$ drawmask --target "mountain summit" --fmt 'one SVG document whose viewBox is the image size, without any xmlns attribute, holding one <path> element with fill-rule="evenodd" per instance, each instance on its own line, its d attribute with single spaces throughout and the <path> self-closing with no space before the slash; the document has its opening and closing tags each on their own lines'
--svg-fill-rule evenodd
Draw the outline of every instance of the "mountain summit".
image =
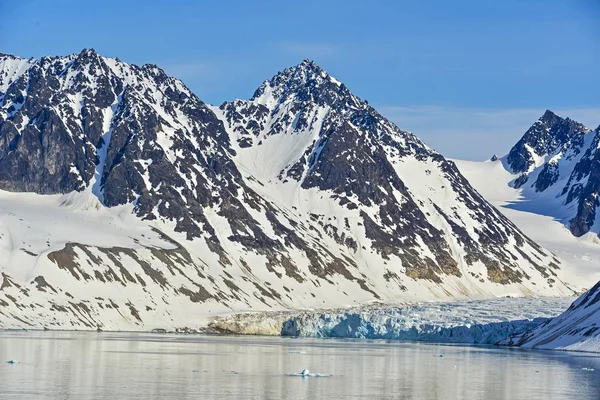
<svg viewBox="0 0 600 400">
<path fill-rule="evenodd" d="M 583 136 L 588 130 L 585 126 L 575 121 L 566 118 L 562 118 L 558 116 L 550 110 L 546 110 L 542 117 L 536 121 L 510 151 L 507 157 L 507 161 L 513 172 L 518 173 L 526 173 L 539 166 L 540 159 L 561 149 L 573 145 L 580 146 Z"/>
<path fill-rule="evenodd" d="M 595 130 L 588 129 L 582 124 L 568 118 L 562 118 L 548 111 L 531 127 L 510 151 L 505 160 L 513 173 L 520 174 L 513 184 L 515 188 L 522 188 L 524 197 L 545 210 L 552 210 L 553 216 L 567 225 L 575 236 L 581 236 L 589 232 L 600 234 L 600 224 L 597 219 L 597 210 L 600 205 L 598 199 L 600 192 L 600 127 Z"/>
<path fill-rule="evenodd" d="M 486 266 L 488 278 L 505 283 L 521 280 L 515 268 L 520 264 L 496 249 L 511 242 L 510 236 L 515 235 L 518 246 L 531 242 L 515 230 L 514 226 L 480 197 L 460 174 L 452 163 L 430 148 L 414 135 L 399 129 L 370 106 L 351 93 L 348 88 L 313 63 L 305 61 L 298 66 L 284 70 L 262 84 L 250 101 L 238 100 L 224 104 L 216 111 L 224 121 L 237 155 L 234 159 L 240 168 L 259 180 L 252 188 L 277 203 L 307 213 L 331 228 L 344 244 L 352 250 L 369 249 L 384 260 L 398 259 L 406 269 L 404 273 L 414 278 L 442 283 L 445 276 L 460 277 L 473 265 L 479 263 Z M 466 250 L 465 258 L 457 258 L 452 250 L 456 245 Z M 336 209 L 344 217 L 330 223 L 328 215 Z M 386 268 L 382 273 L 393 276 L 396 272 Z M 357 240 L 356 232 L 364 231 L 364 237 Z M 510 225 L 509 231 L 494 227 Z M 482 226 L 472 231 L 472 226 Z"/>
<path fill-rule="evenodd" d="M 327 73 L 313 61 L 308 60 L 304 60 L 301 64 L 284 70 L 276 75 L 271 79 L 264 82 L 255 92 L 251 99 L 251 101 L 267 105 L 274 101 L 284 102 L 291 95 L 295 101 L 304 102 L 312 102 L 321 105 L 327 104 L 331 105 L 341 101 L 352 101 L 356 99 L 345 86 Z"/>
<path fill-rule="evenodd" d="M 262 83 L 250 100 L 236 100 L 216 107 L 205 104 L 183 84 L 154 65 L 135 66 L 85 50 L 79 54 L 30 60 L 0 55 L 0 207 L 3 211 L 0 228 L 2 287 L 0 291 L 0 327 L 68 327 L 120 329 L 146 329 L 158 323 L 171 328 L 197 326 L 214 313 L 250 309 L 333 307 L 374 300 L 428 299 L 452 296 L 572 293 L 556 258 L 529 239 L 472 188 L 452 163 L 410 133 L 401 130 L 308 59 Z"/>
</svg>

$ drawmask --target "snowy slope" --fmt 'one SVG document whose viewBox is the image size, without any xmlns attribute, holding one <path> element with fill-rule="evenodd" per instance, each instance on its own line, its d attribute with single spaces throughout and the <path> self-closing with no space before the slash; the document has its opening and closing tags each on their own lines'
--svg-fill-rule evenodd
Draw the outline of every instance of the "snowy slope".
<svg viewBox="0 0 600 400">
<path fill-rule="evenodd" d="M 470 186 L 453 165 L 410 133 L 402 131 L 312 62 L 305 60 L 302 64 L 279 73 L 259 87 L 250 101 L 236 100 L 213 110 L 225 121 L 236 155 L 235 162 L 249 178 L 248 185 L 263 196 L 297 211 L 301 218 L 318 218 L 341 243 L 354 250 L 361 263 L 376 275 L 393 277 L 397 272 L 379 268 L 392 256 L 399 261 L 409 277 L 456 283 L 455 290 L 472 293 L 483 287 L 498 294 L 486 281 L 507 284 L 523 281 L 526 276 L 541 276 L 554 280 L 542 265 L 554 265 L 558 262 L 519 232 L 508 219 L 491 207 Z"/>
<path fill-rule="evenodd" d="M 511 295 L 567 295 L 578 289 L 553 254 L 535 244 L 473 189 L 452 163 L 422 143 L 417 137 L 396 127 L 312 62 L 306 61 L 267 80 L 249 101 L 238 100 L 215 107 L 205 104 L 178 80 L 168 76 L 155 65 L 135 66 L 85 50 L 76 55 L 27 60 L 0 54 L 0 260 L 0 327 L 102 329 L 198 328 L 212 315 L 239 311 L 348 306 L 373 301 L 420 300 Z"/>
<path fill-rule="evenodd" d="M 521 194 L 526 201 L 514 206 L 514 208 L 550 216 L 562 222 L 576 237 L 585 236 L 599 243 L 600 219 L 597 210 L 600 205 L 598 198 L 600 191 L 600 128 L 592 130 L 575 121 L 560 117 L 548 110 L 524 135 L 502 160 L 506 169 L 515 175 L 512 187 L 522 189 Z"/>
<path fill-rule="evenodd" d="M 292 222 L 275 206 L 261 198 L 245 185 L 231 157 L 227 134 L 213 113 L 181 83 L 152 65 L 139 67 L 97 55 L 92 49 L 67 57 L 47 57 L 25 63 L 4 55 L 2 79 L 2 122 L 0 126 L 0 186 L 5 190 L 43 194 L 66 193 L 65 201 L 23 193 L 0 201 L 0 209 L 5 209 L 3 247 L 6 257 L 0 260 L 0 269 L 4 277 L 3 326 L 146 329 L 157 323 L 172 327 L 197 326 L 207 314 L 252 308 L 307 307 L 323 303 L 325 299 L 339 305 L 372 299 L 374 290 L 358 283 L 350 271 L 339 279 L 334 271 L 313 280 L 308 263 L 325 266 L 341 261 L 307 230 L 301 237 L 291 230 Z M 118 215 L 133 213 L 139 229 L 115 235 L 97 227 L 99 223 L 112 225 L 107 216 L 126 206 Z M 150 244 L 140 234 L 150 235 L 149 225 L 173 238 Z M 45 248 L 26 251 L 42 226 Z M 158 316 L 154 305 L 164 310 Z M 84 222 L 64 227 L 83 218 Z M 21 236 L 22 246 L 14 245 Z"/>
<path fill-rule="evenodd" d="M 575 237 L 556 215 L 562 210 L 556 198 L 531 200 L 523 194 L 523 188 L 515 189 L 510 184 L 515 180 L 515 175 L 507 171 L 501 159 L 495 161 L 479 162 L 454 160 L 458 168 L 478 191 L 521 229 L 526 234 L 539 244 L 555 253 L 563 262 L 563 270 L 570 276 L 570 281 L 579 286 L 587 289 L 600 279 L 600 246 L 595 239 L 595 235 L 589 234 L 579 238 Z"/>
<path fill-rule="evenodd" d="M 600 227 L 595 216 L 598 205 L 597 201 L 598 145 L 600 130 L 592 131 L 572 120 L 560 118 L 548 110 L 526 133 L 507 156 L 492 161 L 480 162 L 455 161 L 460 170 L 483 196 L 494 204 L 521 229 L 534 240 L 555 253 L 563 260 L 563 269 L 569 273 L 572 282 L 588 288 L 600 280 Z M 520 343 L 526 347 L 600 352 L 600 309 L 597 303 L 600 298 L 599 285 L 597 284 L 569 307 L 567 311 L 521 338 Z"/>
<path fill-rule="evenodd" d="M 600 352 L 600 282 L 580 297 L 563 313 L 523 336 L 519 343 L 523 347 L 530 348 L 553 349 L 579 351 Z"/>
</svg>

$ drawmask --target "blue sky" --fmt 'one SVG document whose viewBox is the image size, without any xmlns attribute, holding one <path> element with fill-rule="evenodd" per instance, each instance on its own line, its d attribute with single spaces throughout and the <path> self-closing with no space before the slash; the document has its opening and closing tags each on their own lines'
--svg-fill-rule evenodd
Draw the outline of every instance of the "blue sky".
<svg viewBox="0 0 600 400">
<path fill-rule="evenodd" d="M 235 98 L 249 98 L 261 82 L 285 67 L 297 64 L 305 58 L 312 59 L 404 129 L 411 130 L 446 156 L 470 159 L 485 159 L 493 153 L 504 154 L 527 128 L 548 108 L 594 127 L 600 125 L 600 2 L 595 0 L 529 1 L 525 0 L 405 1 L 265 1 L 113 1 L 22 0 L 0 3 L 0 51 L 22 56 L 65 55 L 92 47 L 102 54 L 132 63 L 154 63 L 181 79 L 204 101 L 215 104 Z"/>
</svg>

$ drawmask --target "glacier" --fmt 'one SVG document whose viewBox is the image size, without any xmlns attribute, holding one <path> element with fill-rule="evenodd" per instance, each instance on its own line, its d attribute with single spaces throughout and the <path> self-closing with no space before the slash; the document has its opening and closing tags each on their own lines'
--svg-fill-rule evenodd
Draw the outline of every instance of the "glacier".
<svg viewBox="0 0 600 400">
<path fill-rule="evenodd" d="M 428 302 L 393 305 L 374 304 L 369 306 L 348 309 L 318 310 L 286 313 L 282 312 L 248 313 L 217 318 L 209 325 L 217 331 L 229 333 L 246 334 L 279 335 L 287 337 L 378 339 L 448 343 L 492 344 L 515 345 L 514 337 L 519 337 L 545 323 L 562 312 L 573 301 L 573 297 L 558 297 L 556 298 L 503 298 L 480 300 L 461 300 L 449 302 Z"/>
</svg>

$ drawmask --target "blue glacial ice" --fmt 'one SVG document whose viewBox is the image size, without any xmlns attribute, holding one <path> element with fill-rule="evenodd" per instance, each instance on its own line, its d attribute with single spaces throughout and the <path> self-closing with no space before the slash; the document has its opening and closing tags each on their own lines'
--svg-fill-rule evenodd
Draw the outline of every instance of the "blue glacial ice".
<svg viewBox="0 0 600 400">
<path fill-rule="evenodd" d="M 443 303 L 424 303 L 330 312 L 305 312 L 291 317 L 282 324 L 281 336 L 320 337 L 374 339 L 383 339 L 451 343 L 497 344 L 510 344 L 511 337 L 520 335 L 537 327 L 560 313 L 572 300 L 571 298 L 539 298 L 535 299 L 519 298 L 505 298 L 479 301 L 459 301 Z"/>
</svg>

